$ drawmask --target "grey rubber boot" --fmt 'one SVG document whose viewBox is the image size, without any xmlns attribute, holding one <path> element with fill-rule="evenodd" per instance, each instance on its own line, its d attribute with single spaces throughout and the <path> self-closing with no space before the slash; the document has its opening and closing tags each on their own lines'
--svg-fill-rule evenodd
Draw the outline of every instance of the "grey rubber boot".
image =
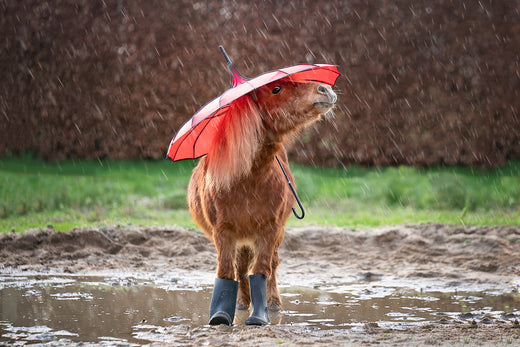
<svg viewBox="0 0 520 347">
<path fill-rule="evenodd" d="M 265 276 L 261 274 L 255 275 L 249 275 L 249 281 L 251 301 L 253 307 L 253 311 L 251 315 L 246 319 L 245 324 L 248 325 L 265 325 L 270 324 L 267 305 L 267 280 Z"/>
<path fill-rule="evenodd" d="M 218 325 L 222 324 L 233 325 L 238 289 L 238 281 L 216 278 L 210 306 L 210 318 L 209 325 Z"/>
</svg>

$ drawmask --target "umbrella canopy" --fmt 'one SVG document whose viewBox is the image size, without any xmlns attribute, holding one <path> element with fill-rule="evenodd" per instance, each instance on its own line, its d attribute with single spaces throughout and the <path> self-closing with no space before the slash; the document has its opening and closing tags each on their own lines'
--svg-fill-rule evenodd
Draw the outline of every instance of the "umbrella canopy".
<svg viewBox="0 0 520 347">
<path fill-rule="evenodd" d="M 285 80 L 302 83 L 321 83 L 333 86 L 339 75 L 339 71 L 335 65 L 325 64 L 302 64 L 271 71 L 251 79 L 242 76 L 236 69 L 222 47 L 220 47 L 227 61 L 231 76 L 231 88 L 204 106 L 191 117 L 180 129 L 171 141 L 168 151 L 167 156 L 174 161 L 185 159 L 193 159 L 201 157 L 208 153 L 221 123 L 233 101 L 263 86 L 276 81 Z"/>
</svg>

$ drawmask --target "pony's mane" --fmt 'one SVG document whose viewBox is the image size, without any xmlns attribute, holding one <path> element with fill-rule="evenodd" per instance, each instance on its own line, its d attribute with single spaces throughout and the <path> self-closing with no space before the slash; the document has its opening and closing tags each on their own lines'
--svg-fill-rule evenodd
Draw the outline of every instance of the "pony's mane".
<svg viewBox="0 0 520 347">
<path fill-rule="evenodd" d="M 229 190 L 233 181 L 245 176 L 250 173 L 254 159 L 259 150 L 263 136 L 262 131 L 263 127 L 260 113 L 258 108 L 251 96 L 246 95 L 233 102 L 230 106 L 228 111 L 221 124 L 205 160 L 206 174 L 206 180 L 209 185 L 217 190 Z"/>
</svg>

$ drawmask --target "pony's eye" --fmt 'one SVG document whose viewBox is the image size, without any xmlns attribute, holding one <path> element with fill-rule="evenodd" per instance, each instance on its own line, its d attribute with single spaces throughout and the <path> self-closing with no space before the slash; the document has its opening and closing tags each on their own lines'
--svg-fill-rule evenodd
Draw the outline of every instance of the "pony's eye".
<svg viewBox="0 0 520 347">
<path fill-rule="evenodd" d="M 282 89 L 281 86 L 277 86 L 273 88 L 272 93 L 274 94 L 278 94 L 281 90 Z"/>
</svg>

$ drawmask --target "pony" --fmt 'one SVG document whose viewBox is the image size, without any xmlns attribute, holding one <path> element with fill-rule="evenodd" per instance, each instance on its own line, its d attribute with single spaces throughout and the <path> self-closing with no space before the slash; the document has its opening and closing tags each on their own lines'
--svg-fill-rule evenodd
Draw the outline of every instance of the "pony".
<svg viewBox="0 0 520 347">
<path fill-rule="evenodd" d="M 261 87 L 235 100 L 226 115 L 208 154 L 202 158 L 194 169 L 188 187 L 188 206 L 193 219 L 214 244 L 217 251 L 217 263 L 216 278 L 210 306 L 210 324 L 233 324 L 235 309 L 248 309 L 252 303 L 253 309 L 251 314 L 246 320 L 247 325 L 265 325 L 270 323 L 268 310 L 276 311 L 281 309 L 281 300 L 277 286 L 276 271 L 279 264 L 278 249 L 284 238 L 284 226 L 291 213 L 295 199 L 276 159 L 279 159 L 290 180 L 294 181 L 289 165 L 285 147 L 303 129 L 330 113 L 337 99 L 336 94 L 328 84 L 301 82 L 285 79 Z"/>
</svg>

